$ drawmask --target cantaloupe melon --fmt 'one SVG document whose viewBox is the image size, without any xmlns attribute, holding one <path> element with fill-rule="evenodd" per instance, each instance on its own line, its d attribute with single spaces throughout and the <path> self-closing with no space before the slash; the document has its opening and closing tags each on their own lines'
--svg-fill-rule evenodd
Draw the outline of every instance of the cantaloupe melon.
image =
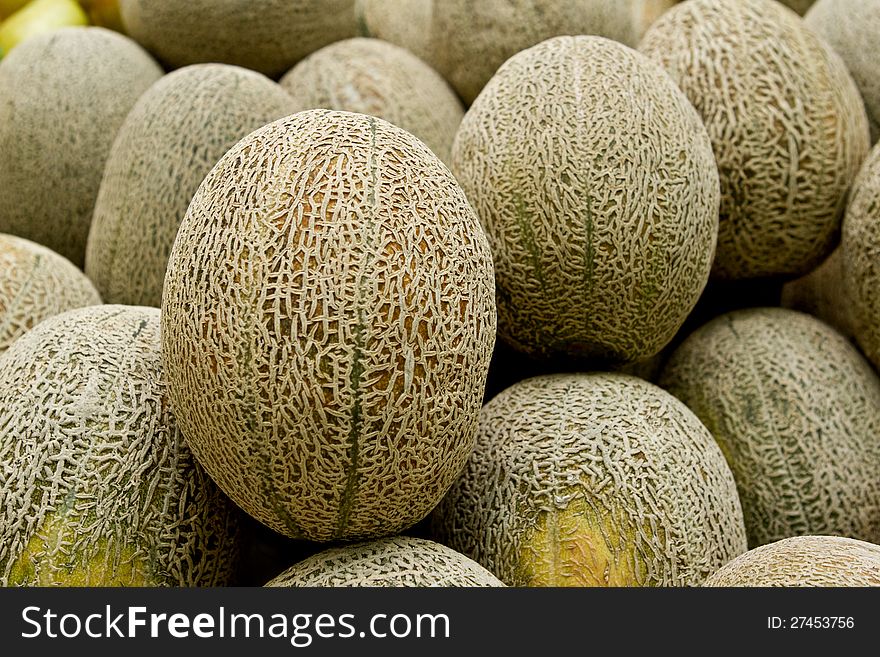
<svg viewBox="0 0 880 657">
<path fill-rule="evenodd" d="M 673 336 L 698 299 L 710 272 L 718 225 L 719 182 L 709 139 L 696 112 L 661 68 L 628 47 L 600 37 L 557 37 L 520 53 L 505 63 L 464 117 L 453 148 L 453 169 L 487 232 L 495 259 L 498 294 L 499 335 L 517 349 L 538 357 L 572 356 L 592 361 L 628 362 L 647 358 L 658 352 Z"/>
<path fill-rule="evenodd" d="M 843 335 L 849 338 L 854 337 L 855 325 L 852 307 L 844 277 L 844 257 L 842 248 L 836 248 L 828 258 L 814 270 L 808 274 L 785 284 L 782 289 L 781 305 L 786 308 L 803 312 L 814 316 L 829 324 Z"/>
<path fill-rule="evenodd" d="M 107 303 L 160 306 L 167 261 L 180 223 L 198 186 L 217 161 L 238 141 L 254 130 L 302 108 L 280 86 L 258 73 L 237 67 L 219 64 L 203 64 L 184 68 L 163 77 L 146 92 L 131 111 L 120 129 L 109 156 L 97 200 L 86 250 L 86 272 L 93 280 Z"/>
<path fill-rule="evenodd" d="M 417 138 L 377 117 L 329 110 L 309 110 L 275 122 L 245 137 L 220 160 L 195 194 L 172 249 L 163 294 L 163 358 L 170 382 L 171 400 L 190 447 L 221 488 L 254 517 L 284 535 L 321 541 L 393 535 L 424 517 L 452 484 L 471 451 L 496 329 L 492 259 L 484 233 L 461 188 L 441 161 Z"/>
<path fill-rule="evenodd" d="M 15 48 L 0 64 L 0 191 L 0 232 L 11 233 L 45 245 L 82 268 L 90 223 L 106 160 L 119 127 L 141 94 L 163 74 L 156 62 L 133 41 L 117 33 L 97 27 L 69 27 L 33 37 Z"/>
<path fill-rule="evenodd" d="M 334 43 L 314 53 L 299 63 L 279 81 L 306 108 L 322 108 L 362 113 L 380 117 L 420 138 L 446 163 L 450 162 L 452 144 L 463 115 L 463 108 L 452 90 L 438 73 L 405 49 L 378 39 L 356 38 Z"/>
<path fill-rule="evenodd" d="M 0 535 L 0 585 L 203 586 L 225 584 L 235 565 L 237 510 L 197 465 L 185 445 L 168 406 L 167 390 L 160 360 L 159 313 L 157 309 L 106 305 L 77 309 L 49 318 L 17 341 L 0 359 Z"/>
<path fill-rule="evenodd" d="M 819 265 L 834 248 L 849 187 L 867 151 L 869 140 L 866 114 L 856 86 L 841 59 L 792 12 L 770 0 L 690 0 L 669 10 L 649 28 L 638 49 L 662 63 L 702 116 L 711 138 L 721 178 L 721 202 L 718 244 L 712 276 L 727 280 L 776 276 L 801 276 Z"/>
<path fill-rule="evenodd" d="M 871 130 L 871 141 L 876 142 L 880 136 L 880 70 L 878 66 L 878 53 L 877 40 L 880 33 L 880 0 L 817 0 L 805 17 L 806 24 L 828 42 L 842 58 L 858 87 L 864 101 Z"/>
<path fill-rule="evenodd" d="M 802 16 L 806 14 L 815 0 L 780 0 L 778 1 L 790 8 Z"/>
<path fill-rule="evenodd" d="M 14 341 L 44 319 L 75 308 L 101 304 L 101 298 L 89 279 L 70 262 L 47 248 L 30 241 L 10 235 L 0 234 L 0 355 L 4 352 Z"/>
<path fill-rule="evenodd" d="M 361 0 L 359 9 L 362 22 L 368 34 L 407 48 L 442 74 L 467 104 L 471 104 L 483 87 L 506 60 L 520 51 L 556 36 L 586 34 L 603 36 L 634 46 L 650 23 L 673 4 L 675 0 L 557 0 L 551 2 L 528 0 L 444 0 L 440 2 L 429 0 Z"/>
<path fill-rule="evenodd" d="M 469 558 L 445 546 L 425 539 L 402 536 L 398 536 L 326 550 L 296 564 L 267 583 L 266 587 L 500 587 L 505 586 L 494 575 Z"/>
<path fill-rule="evenodd" d="M 432 515 L 432 531 L 438 540 L 478 561 L 507 584 L 517 586 L 600 586 L 695 585 L 746 549 L 745 527 L 733 477 L 713 437 L 683 404 L 658 387 L 629 375 L 599 373 L 543 376 L 520 382 L 494 398 L 482 410 L 475 449 L 463 474 Z"/>
<path fill-rule="evenodd" d="M 705 585 L 712 587 L 857 587 L 880 586 L 880 545 L 839 536 L 801 536 L 781 540 L 752 550 L 732 561 L 706 580 Z"/>
<path fill-rule="evenodd" d="M 124 27 L 129 34 L 171 68 L 192 64 L 216 62 L 242 66 L 274 77 L 286 71 L 304 56 L 334 41 L 354 36 L 357 32 L 357 21 L 354 8 L 355 0 L 186 0 L 120 0 L 120 11 Z"/>
<path fill-rule="evenodd" d="M 804 314 L 780 308 L 740 310 L 715 319 L 688 337 L 671 356 L 660 378 L 660 384 L 688 405 L 715 436 L 733 471 L 741 499 L 751 547 L 796 535 L 837 534 L 875 542 L 880 541 L 880 380 L 850 342 L 823 322 Z"/>
</svg>

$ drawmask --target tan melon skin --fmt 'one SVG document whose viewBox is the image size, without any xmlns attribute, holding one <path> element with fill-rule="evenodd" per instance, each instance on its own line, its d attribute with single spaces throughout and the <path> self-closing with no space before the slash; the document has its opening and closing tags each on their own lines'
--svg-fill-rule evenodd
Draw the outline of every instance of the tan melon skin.
<svg viewBox="0 0 880 657">
<path fill-rule="evenodd" d="M 272 121 L 302 109 L 279 85 L 258 73 L 238 67 L 219 64 L 203 64 L 183 68 L 165 76 L 144 93 L 122 125 L 109 156 L 97 200 L 86 252 L 86 272 L 95 283 L 107 302 L 160 307 L 167 262 L 177 231 L 195 191 L 217 161 L 241 138 Z"/>
<path fill-rule="evenodd" d="M 697 113 L 660 67 L 628 47 L 600 37 L 555 37 L 514 56 L 504 64 L 466 114 L 453 145 L 453 170 L 478 214 L 490 240 L 496 267 L 500 337 L 517 349 L 541 359 L 574 357 L 599 365 L 633 362 L 654 356 L 672 338 L 696 303 L 709 276 L 717 233 L 719 186 L 711 145 Z"/>
<path fill-rule="evenodd" d="M 713 437 L 682 403 L 658 387 L 629 375 L 599 373 L 540 376 L 515 384 L 489 402 L 482 410 L 476 445 L 463 474 L 432 514 L 431 528 L 434 538 L 476 560 L 509 586 L 694 586 L 746 549 L 745 527 L 733 477 Z"/>
<path fill-rule="evenodd" d="M 255 70 L 273 78 L 280 75 L 308 54 L 332 42 L 355 36 L 357 32 L 355 0 L 185 0 L 120 0 L 120 12 L 126 32 L 172 69 L 192 64 L 216 62 L 235 65 Z"/>
<path fill-rule="evenodd" d="M 810 314 L 827 323 L 849 339 L 855 335 L 855 322 L 853 308 L 848 286 L 845 281 L 843 248 L 837 247 L 821 265 L 808 274 L 785 284 L 782 289 L 781 305 L 786 308 Z"/>
<path fill-rule="evenodd" d="M 832 536 L 802 536 L 785 539 L 752 550 L 727 564 L 705 582 L 705 586 L 714 587 L 855 587 L 880 586 L 880 545 L 844 537 Z"/>
<path fill-rule="evenodd" d="M 795 277 L 808 273 L 828 256 L 835 245 L 848 190 L 869 147 L 867 116 L 857 88 L 840 57 L 805 25 L 799 17 L 778 3 L 765 0 L 690 0 L 671 9 L 648 29 L 638 49 L 660 62 L 685 93 L 703 119 L 711 139 L 721 179 L 721 201 L 718 245 L 711 276 L 725 280 L 781 276 Z"/>
<path fill-rule="evenodd" d="M 675 0 L 556 0 L 550 2 L 535 2 L 531 0 L 441 0 L 361 0 L 358 8 L 368 35 L 397 44 L 410 50 L 441 73 L 469 106 L 502 63 L 517 53 L 554 36 L 586 34 L 603 36 L 634 46 L 652 21 L 674 4 Z"/>
<path fill-rule="evenodd" d="M 313 540 L 362 539 L 395 534 L 424 517 L 447 490 L 465 463 L 472 445 L 496 330 L 492 260 L 486 239 L 460 187 L 440 160 L 414 136 L 380 119 L 352 113 L 312 109 L 272 123 L 242 140 L 222 158 L 196 192 L 171 252 L 163 299 L 163 359 L 171 384 L 171 398 L 189 445 L 217 483 L 243 508 L 266 525 L 288 536 Z"/>
<path fill-rule="evenodd" d="M 0 355 L 4 352 L 13 342 L 44 319 L 72 309 L 102 303 L 100 296 L 90 280 L 68 260 L 47 248 L 33 242 L 10 235 L 0 234 Z"/>
<path fill-rule="evenodd" d="M 503 583 L 487 570 L 472 560 L 441 544 L 419 538 L 398 536 L 326 550 L 294 565 L 267 583 L 266 587 L 504 587 Z"/>
<path fill-rule="evenodd" d="M 733 312 L 713 320 L 689 336 L 669 358 L 659 383 L 689 406 L 713 434 L 727 458 L 736 479 L 751 547 L 797 535 L 836 534 L 874 542 L 880 541 L 880 379 L 852 344 L 829 326 L 805 314 L 778 308 L 759 308 Z"/>
<path fill-rule="evenodd" d="M 90 586 L 210 586 L 228 584 L 237 557 L 238 510 L 214 485 L 186 448 L 168 404 L 166 382 L 160 362 L 159 309 L 104 305 L 78 309 L 49 318 L 24 336 L 0 357 L 0 526 L 0 584 L 6 586 L 29 585 Z"/>
<path fill-rule="evenodd" d="M 423 141 L 447 166 L 451 161 L 451 147 L 464 112 L 460 102 L 444 79 L 428 65 L 403 48 L 378 39 L 356 38 L 334 43 L 314 53 L 299 63 L 280 80 L 280 84 L 306 108 L 321 108 L 362 113 L 379 117 L 410 132 Z"/>
<path fill-rule="evenodd" d="M 11 233 L 49 247 L 79 267 L 83 267 L 87 237 L 104 167 L 117 131 L 141 94 L 163 74 L 157 63 L 133 41 L 117 33 L 97 27 L 72 27 L 33 37 L 15 48 L 0 65 L 0 126 L 0 232 Z"/>
</svg>

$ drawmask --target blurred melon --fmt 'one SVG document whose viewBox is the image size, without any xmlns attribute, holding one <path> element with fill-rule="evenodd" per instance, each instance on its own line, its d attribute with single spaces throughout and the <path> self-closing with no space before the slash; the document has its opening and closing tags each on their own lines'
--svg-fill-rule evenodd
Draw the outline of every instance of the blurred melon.
<svg viewBox="0 0 880 657">
<path fill-rule="evenodd" d="M 73 0 L 34 0 L 30 4 L 11 15 L 0 26 L 0 60 L 21 42 L 32 36 L 67 26 L 88 25 L 88 18 L 81 7 Z"/>
</svg>

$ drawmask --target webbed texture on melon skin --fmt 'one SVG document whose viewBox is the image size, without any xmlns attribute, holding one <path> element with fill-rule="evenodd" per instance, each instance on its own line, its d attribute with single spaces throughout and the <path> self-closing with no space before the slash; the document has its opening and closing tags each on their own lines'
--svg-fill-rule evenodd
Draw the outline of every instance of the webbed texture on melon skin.
<svg viewBox="0 0 880 657">
<path fill-rule="evenodd" d="M 827 323 L 849 339 L 855 335 L 855 322 L 852 305 L 845 280 L 843 248 L 837 247 L 824 262 L 807 275 L 786 283 L 782 288 L 781 305 L 786 308 L 810 314 Z"/>
<path fill-rule="evenodd" d="M 595 362 L 625 363 L 644 359 L 656 354 L 672 338 L 696 302 L 709 276 L 717 233 L 719 184 L 709 139 L 696 112 L 660 67 L 626 46 L 598 37 L 557 37 L 514 56 L 504 64 L 466 114 L 453 146 L 453 170 L 486 229 L 495 258 L 500 336 L 515 348 L 537 357 L 572 356 Z"/>
<path fill-rule="evenodd" d="M 236 563 L 238 511 L 210 480 L 185 445 L 169 408 L 161 361 L 159 309 L 105 305 L 74 310 L 49 318 L 17 341 L 0 359 L 0 530 L 0 585 L 203 586 L 227 584 Z"/>
<path fill-rule="evenodd" d="M 857 85 L 864 101 L 870 126 L 872 144 L 880 138 L 880 69 L 878 65 L 878 53 L 877 40 L 880 33 L 880 0 L 817 0 L 805 17 L 806 25 L 816 31 L 842 58 Z"/>
<path fill-rule="evenodd" d="M 219 62 L 248 68 L 272 77 L 280 75 L 308 54 L 332 42 L 354 36 L 358 32 L 354 0 L 185 0 L 120 0 L 120 13 L 127 32 L 168 66 L 174 68 L 199 63 Z"/>
<path fill-rule="evenodd" d="M 33 37 L 16 47 L 0 64 L 0 188 L 0 232 L 17 235 L 45 245 L 82 268 L 89 228 L 106 160 L 119 127 L 139 97 L 163 73 L 157 63 L 131 39 L 99 27 L 70 27 Z"/>
<path fill-rule="evenodd" d="M 585 34 L 604 36 L 634 46 L 652 21 L 674 4 L 676 0 L 540 0 L 483 0 L 476 2 L 469 0 L 395 0 L 361 0 L 359 7 L 362 22 L 370 35 L 407 48 L 442 74 L 466 103 L 471 104 L 484 86 L 506 60 L 521 51 L 555 36 Z"/>
<path fill-rule="evenodd" d="M 419 538 L 397 536 L 323 551 L 296 564 L 267 583 L 266 587 L 504 587 L 503 583 L 487 570 L 469 558 L 441 544 Z"/>
<path fill-rule="evenodd" d="M 547 375 L 520 382 L 495 397 L 482 410 L 476 445 L 463 474 L 432 514 L 431 530 L 437 539 L 481 563 L 509 586 L 678 586 L 698 584 L 722 565 L 746 550 L 746 535 L 733 477 L 713 437 L 684 405 L 658 387 L 634 377 L 618 374 Z"/>
<path fill-rule="evenodd" d="M 800 536 L 785 539 L 753 549 L 727 564 L 704 582 L 706 587 L 857 587 L 880 586 L 880 545 L 839 536 Z"/>
<path fill-rule="evenodd" d="M 303 108 L 276 83 L 253 71 L 221 64 L 204 64 L 184 68 L 163 77 L 142 96 L 121 127 L 109 156 L 97 200 L 86 252 L 86 271 L 108 302 L 160 307 L 167 261 L 178 229 L 193 195 L 204 178 L 225 152 L 248 133 Z"/>
<path fill-rule="evenodd" d="M 848 340 L 821 321 L 799 312 L 776 308 L 735 311 L 711 321 L 689 336 L 669 358 L 659 383 L 689 406 L 715 436 L 733 471 L 741 499 L 751 547 L 797 535 L 837 534 L 875 542 L 880 541 L 880 379 Z"/>
<path fill-rule="evenodd" d="M 464 113 L 460 102 L 443 78 L 428 65 L 403 48 L 378 39 L 354 38 L 332 44 L 314 53 L 299 63 L 280 80 L 280 84 L 306 108 L 321 108 L 362 113 L 379 117 L 410 132 L 423 141 L 444 163 L 450 164 L 452 143 Z"/>
<path fill-rule="evenodd" d="M 0 234 L 0 355 L 4 352 L 14 341 L 44 319 L 75 308 L 101 304 L 101 298 L 90 280 L 68 260 L 39 244 L 10 235 Z"/>
<path fill-rule="evenodd" d="M 370 538 L 397 533 L 423 518 L 452 484 L 472 446 L 496 330 L 492 258 L 479 222 L 451 173 L 420 140 L 375 116 L 312 109 L 277 121 L 249 135 L 225 155 L 198 189 L 180 229 L 169 262 L 163 299 L 163 358 L 171 384 L 171 399 L 189 445 L 220 487 L 256 519 L 288 536 L 319 541 Z"/>
<path fill-rule="evenodd" d="M 711 276 L 728 280 L 777 276 L 800 276 L 812 270 L 830 254 L 837 238 L 848 189 L 869 147 L 867 116 L 857 88 L 841 59 L 792 12 L 770 0 L 692 0 L 675 6 L 649 28 L 638 49 L 660 62 L 689 98 L 702 117 L 711 138 L 721 180 L 721 201 L 718 243 Z"/>
</svg>

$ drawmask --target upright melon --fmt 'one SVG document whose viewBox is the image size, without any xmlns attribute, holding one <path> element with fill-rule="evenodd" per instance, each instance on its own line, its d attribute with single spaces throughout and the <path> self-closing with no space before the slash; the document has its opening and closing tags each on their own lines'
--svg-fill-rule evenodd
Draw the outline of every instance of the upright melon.
<svg viewBox="0 0 880 657">
<path fill-rule="evenodd" d="M 321 541 L 393 535 L 426 516 L 463 468 L 472 446 L 496 329 L 492 259 L 485 236 L 461 188 L 441 161 L 417 138 L 377 117 L 327 110 L 309 110 L 275 122 L 245 137 L 220 160 L 195 194 L 171 252 L 163 299 L 163 359 L 169 376 L 171 400 L 189 445 L 220 487 L 259 521 L 288 536 Z"/>
<path fill-rule="evenodd" d="M 716 587 L 857 587 L 880 586 L 880 545 L 838 536 L 802 536 L 785 539 L 753 549 L 727 564 L 705 582 L 705 586 Z"/>
<path fill-rule="evenodd" d="M 399 536 L 327 550 L 299 562 L 267 583 L 266 587 L 500 587 L 505 586 L 494 575 L 472 560 L 443 545 L 425 539 Z"/>
<path fill-rule="evenodd" d="M 807 315 L 785 309 L 767 308 L 737 311 L 715 319 L 688 337 L 669 358 L 660 379 L 661 385 L 688 405 L 714 435 L 733 470 L 742 504 L 751 547 L 797 535 L 836 534 L 874 542 L 880 541 L 880 380 L 850 342 L 827 325 Z"/>
<path fill-rule="evenodd" d="M 453 148 L 453 169 L 487 232 L 495 259 L 498 293 L 499 335 L 513 347 L 537 357 L 579 357 L 592 363 L 637 361 L 655 355 L 673 336 L 695 304 L 709 276 L 718 226 L 718 177 L 709 139 L 696 112 L 662 69 L 642 55 L 622 45 L 600 37 L 556 37 L 514 56 L 499 70 L 464 117 Z"/>
<path fill-rule="evenodd" d="M 536 2 L 532 0 L 445 0 L 438 2 L 431 0 L 360 0 L 361 19 L 369 34 L 409 49 L 443 75 L 467 104 L 472 103 L 483 87 L 506 60 L 520 51 L 556 36 L 586 34 L 604 36 L 634 47 L 649 24 L 676 0 L 560 0 Z"/>
<path fill-rule="evenodd" d="M 482 411 L 475 449 L 463 474 L 432 515 L 432 529 L 437 539 L 482 564 L 510 586 L 681 586 L 697 584 L 746 549 L 746 536 L 733 476 L 712 436 L 683 404 L 659 388 L 637 378 L 620 374 L 545 375 L 517 383 L 487 404 Z"/>
<path fill-rule="evenodd" d="M 712 275 L 727 280 L 776 276 L 796 277 L 811 271 L 831 253 L 837 237 L 848 190 L 869 147 L 868 123 L 858 89 L 840 57 L 792 12 L 770 0 L 690 0 L 671 9 L 649 28 L 638 49 L 660 62 L 685 92 L 702 117 L 710 135 L 721 178 L 721 201 L 718 243 Z"/>
<path fill-rule="evenodd" d="M 159 314 L 158 309 L 105 305 L 73 310 L 48 319 L 24 336 L 0 357 L 0 520 L 0 585 L 148 586 L 206 586 L 226 584 L 235 565 L 237 510 L 197 465 L 185 445 L 168 406 L 167 389 L 160 361 Z"/>
<path fill-rule="evenodd" d="M 75 308 L 101 304 L 101 298 L 89 279 L 70 262 L 47 248 L 27 240 L 0 233 L 0 355 L 4 352 L 14 341 L 44 319 Z"/>
<path fill-rule="evenodd" d="M 167 261 L 180 223 L 198 186 L 214 165 L 236 142 L 254 130 L 302 108 L 280 86 L 258 73 L 237 67 L 219 64 L 204 64 L 184 68 L 163 77 L 142 96 L 121 127 L 109 156 L 97 200 L 86 252 L 86 272 L 96 284 L 106 302 L 160 306 Z"/>
<path fill-rule="evenodd" d="M 423 141 L 446 163 L 450 162 L 452 144 L 463 115 L 461 103 L 441 76 L 429 66 L 406 50 L 378 39 L 354 38 L 332 44 L 307 57 L 284 76 L 280 82 L 305 108 L 322 108 L 355 112 L 377 116 L 412 133 Z"/>
<path fill-rule="evenodd" d="M 43 244 L 82 268 L 88 233 L 104 167 L 116 133 L 138 98 L 163 73 L 155 61 L 134 42 L 116 32 L 94 27 L 70 27 L 33 37 L 20 45 L 0 62 L 0 158 L 0 230 Z"/>
<path fill-rule="evenodd" d="M 249 68 L 273 77 L 281 74 L 306 55 L 334 41 L 354 36 L 358 30 L 353 0 L 185 0 L 119 0 L 123 25 L 129 34 L 171 68 L 200 63 L 220 62 Z"/>
</svg>

